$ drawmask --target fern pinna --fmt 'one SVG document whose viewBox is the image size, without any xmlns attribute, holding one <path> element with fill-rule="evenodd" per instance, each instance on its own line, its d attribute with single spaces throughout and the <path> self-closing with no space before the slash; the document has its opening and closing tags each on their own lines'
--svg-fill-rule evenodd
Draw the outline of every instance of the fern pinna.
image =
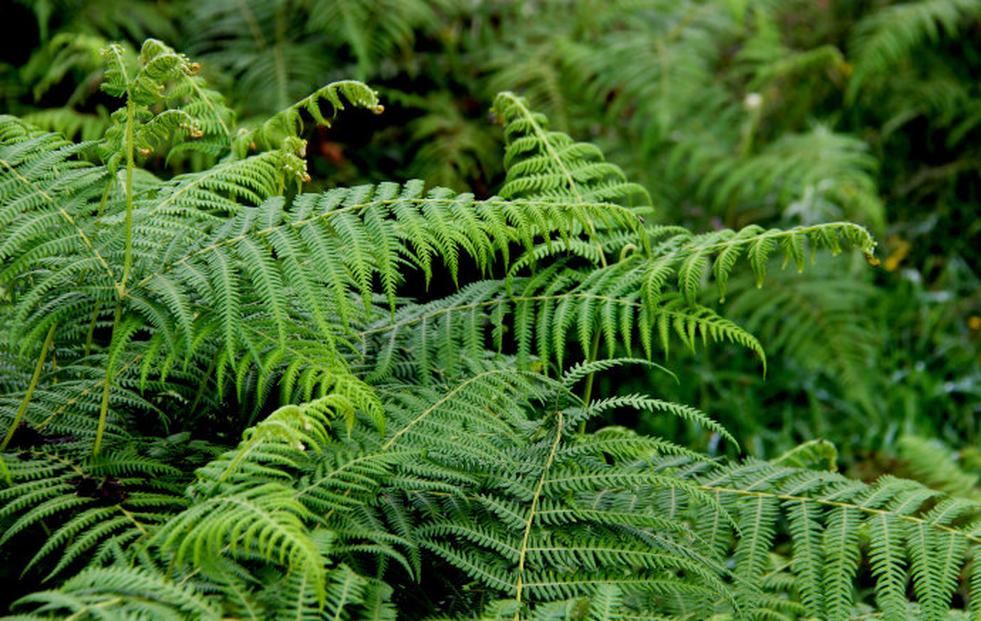
<svg viewBox="0 0 981 621">
<path fill-rule="evenodd" d="M 864 228 L 847 223 L 703 233 L 649 222 L 650 196 L 594 148 L 548 128 L 547 120 L 514 94 L 501 93 L 494 111 L 505 129 L 507 178 L 499 196 L 483 200 L 413 181 L 305 193 L 304 122 L 329 123 L 348 105 L 382 111 L 374 92 L 358 82 L 336 82 L 252 128 L 237 128 L 235 116 L 187 58 L 150 39 L 137 57 L 119 46 L 107 47 L 104 89 L 125 100 L 102 138 L 77 144 L 12 117 L 0 117 L 0 293 L 2 324 L 0 419 L 4 430 L 0 498 L 1 544 L 29 580 L 45 583 L 14 605 L 15 618 L 416 618 L 438 613 L 452 618 L 828 618 L 946 619 L 979 612 L 978 503 L 889 477 L 868 485 L 831 472 L 827 444 L 810 444 L 773 462 L 726 463 L 674 442 L 605 424 L 614 412 L 675 417 L 733 445 L 739 439 L 699 410 L 644 394 L 600 394 L 594 377 L 616 367 L 642 365 L 668 371 L 651 360 L 678 344 L 728 340 L 765 359 L 758 339 L 702 301 L 709 279 L 721 298 L 743 262 L 761 286 L 774 253 L 801 269 L 821 249 L 859 248 L 872 263 L 874 243 Z M 451 280 L 458 290 L 440 299 L 408 299 L 403 282 L 410 277 Z M 154 158 L 157 175 L 139 167 Z"/>
</svg>

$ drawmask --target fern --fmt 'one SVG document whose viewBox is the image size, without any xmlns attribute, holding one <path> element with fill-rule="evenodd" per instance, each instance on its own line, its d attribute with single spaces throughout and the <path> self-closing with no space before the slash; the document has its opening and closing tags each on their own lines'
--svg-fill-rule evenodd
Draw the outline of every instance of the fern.
<svg viewBox="0 0 981 621">
<path fill-rule="evenodd" d="M 507 198 L 555 196 L 571 197 L 577 202 L 610 201 L 623 201 L 632 197 L 649 198 L 641 186 L 627 182 L 622 172 L 614 165 L 605 163 L 599 150 L 588 143 L 575 143 L 566 134 L 548 131 L 545 116 L 532 112 L 521 99 L 509 93 L 502 93 L 496 100 L 495 109 L 505 126 L 506 149 L 503 161 L 509 175 L 500 193 Z"/>
<path fill-rule="evenodd" d="M 875 242 L 863 226 L 844 222 L 772 228 L 755 225 L 700 233 L 656 222 L 650 195 L 596 147 L 549 128 L 548 120 L 515 94 L 502 93 L 494 108 L 503 128 L 505 177 L 499 195 L 483 199 L 416 181 L 375 183 L 307 192 L 306 121 L 328 126 L 347 108 L 382 112 L 376 93 L 360 82 L 336 81 L 289 105 L 315 61 L 273 67 L 278 114 L 237 125 L 237 116 L 188 58 L 153 39 L 136 56 L 121 44 L 106 47 L 102 88 L 122 101 L 93 142 L 76 143 L 11 116 L 0 117 L 0 419 L 6 428 L 0 473 L 0 546 L 30 551 L 23 571 L 51 581 L 14 604 L 21 617 L 392 618 L 398 613 L 520 619 L 849 618 L 863 614 L 940 620 L 962 605 L 977 608 L 978 504 L 888 475 L 868 484 L 836 474 L 833 445 L 812 442 L 771 461 L 712 459 L 677 441 L 616 426 L 620 416 L 671 420 L 737 448 L 742 438 L 699 409 L 621 382 L 629 364 L 660 372 L 652 356 L 713 341 L 734 342 L 765 361 L 761 340 L 703 300 L 731 296 L 753 326 L 791 313 L 785 278 L 767 275 L 776 256 L 800 270 L 821 250 L 859 249 L 873 265 Z M 850 180 L 831 201 L 872 200 L 871 163 L 858 143 L 816 130 L 810 138 L 830 140 L 831 165 L 802 173 L 801 142 L 775 141 L 741 162 L 709 157 L 691 171 L 717 170 L 726 183 L 704 180 L 706 193 L 740 206 L 767 197 L 784 204 L 825 179 Z M 435 9 L 409 3 L 387 22 L 374 6 L 312 4 L 309 15 L 355 29 L 346 42 L 361 70 L 412 40 L 404 21 L 431 22 Z M 237 9 L 218 3 L 211 32 L 259 42 L 259 57 L 290 58 L 285 31 L 298 26 L 283 4 L 261 3 Z M 711 56 L 704 32 L 729 33 L 732 21 L 676 9 L 663 20 L 705 52 L 663 79 L 708 75 Z M 826 299 L 797 322 L 850 339 Z M 778 349 L 803 353 L 802 337 L 778 329 L 770 334 Z M 673 106 L 653 132 L 666 131 L 683 109 Z M 768 301 L 744 291 L 777 281 Z M 856 306 L 845 287 L 835 298 L 849 313 Z M 874 588 L 869 596 L 854 587 L 868 573 Z M 633 33 L 647 18 L 636 20 L 614 21 Z M 260 81 L 268 66 L 238 70 Z M 591 88 L 611 88 L 594 73 Z M 840 368 L 859 368 L 858 353 Z M 627 113 L 618 99 L 610 118 Z"/>
</svg>

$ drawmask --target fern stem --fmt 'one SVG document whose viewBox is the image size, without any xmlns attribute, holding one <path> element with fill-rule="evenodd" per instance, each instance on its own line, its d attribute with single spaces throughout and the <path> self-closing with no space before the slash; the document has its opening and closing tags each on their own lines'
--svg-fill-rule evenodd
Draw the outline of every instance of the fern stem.
<svg viewBox="0 0 981 621">
<path fill-rule="evenodd" d="M 87 357 L 91 352 L 97 320 L 101 309 L 101 301 L 97 301 L 93 310 L 90 322 L 86 332 L 86 336 L 83 353 L 83 357 Z"/>
<path fill-rule="evenodd" d="M 275 70 L 278 99 L 278 108 L 282 109 L 289 106 L 289 100 L 287 66 L 283 51 L 283 45 L 286 38 L 286 25 L 283 10 L 279 10 L 276 14 L 275 21 L 275 43 L 272 48 L 274 56 Z"/>
<path fill-rule="evenodd" d="M 124 233 L 125 237 L 123 271 L 117 290 L 119 301 L 116 305 L 110 340 L 110 350 L 116 337 L 121 315 L 121 300 L 126 296 L 126 284 L 132 265 L 132 247 L 133 243 L 132 226 L 132 218 L 134 206 L 133 195 L 133 174 L 135 166 L 134 152 L 135 148 L 134 128 L 135 116 L 135 104 L 131 95 L 127 99 L 127 114 L 124 146 L 126 154 L 125 189 L 126 207 L 124 225 Z M 96 435 L 93 447 L 93 456 L 100 452 L 107 419 L 110 393 L 113 375 L 113 362 L 111 354 L 107 361 L 105 380 L 103 384 Z"/>
<path fill-rule="evenodd" d="M 265 39 L 258 21 L 255 15 L 247 3 L 243 0 L 237 0 L 237 5 L 243 18 L 249 26 L 250 33 L 259 49 L 263 49 L 267 48 L 268 44 Z"/>
<path fill-rule="evenodd" d="M 119 287 L 119 298 L 126 297 L 126 284 L 132 265 L 132 218 L 134 206 L 133 197 L 133 174 L 135 166 L 134 155 L 135 146 L 133 125 L 135 121 L 135 104 L 130 96 L 127 101 L 127 115 L 125 139 L 126 160 L 125 185 L 126 208 L 124 225 L 125 229 L 125 243 L 123 271 Z"/>
<path fill-rule="evenodd" d="M 537 511 L 539 500 L 550 468 L 554 461 L 561 439 L 564 425 L 562 411 L 557 411 L 557 428 L 556 435 L 545 463 L 541 475 L 534 491 L 520 546 L 517 570 L 516 589 L 515 599 L 519 605 L 514 616 L 514 621 L 519 621 L 523 592 L 523 575 L 530 538 L 531 531 Z"/>
<path fill-rule="evenodd" d="M 100 404 L 100 408 L 95 440 L 93 447 L 93 455 L 97 455 L 100 451 L 106 425 L 108 411 L 110 392 L 113 376 L 113 357 L 111 353 L 112 345 L 112 341 L 110 343 L 110 353 L 105 371 L 105 377 Z M 112 339 L 116 338 L 117 330 L 121 316 L 121 304 L 117 303 L 115 310 L 112 331 Z"/>
<path fill-rule="evenodd" d="M 143 537 L 147 537 L 148 533 L 145 527 L 137 520 L 135 515 L 131 512 L 125 509 L 121 504 L 117 504 L 116 507 L 126 518 L 130 520 L 133 524 L 141 533 Z"/>
<path fill-rule="evenodd" d="M 741 157 L 745 158 L 750 156 L 753 150 L 755 135 L 758 130 L 762 114 L 762 105 L 751 112 L 749 123 L 745 133 L 742 138 L 739 151 Z"/>
<path fill-rule="evenodd" d="M 98 208 L 96 213 L 100 216 L 103 215 L 108 199 L 109 193 L 113 185 L 114 179 L 110 178 L 102 194 Z"/>
<path fill-rule="evenodd" d="M 591 400 L 595 376 L 595 372 L 590 372 L 586 377 L 585 382 L 582 400 L 583 400 L 584 407 L 588 407 Z M 599 346 L 600 329 L 597 329 L 594 334 L 589 355 L 587 359 L 587 363 L 594 363 L 598 356 Z M 580 435 L 585 434 L 586 428 L 586 422 L 582 420 L 578 429 Z"/>
<path fill-rule="evenodd" d="M 85 618 L 92 610 L 112 609 L 113 606 L 116 606 L 126 601 L 123 597 L 114 597 L 80 607 L 80 609 L 72 615 L 65 617 L 65 621 L 74 621 Z"/>
<path fill-rule="evenodd" d="M 126 165 L 125 178 L 125 193 L 126 207 L 124 225 L 125 245 L 122 277 L 117 288 L 119 300 L 116 304 L 110 339 L 110 351 L 116 338 L 122 309 L 121 302 L 126 295 L 126 285 L 132 265 L 132 247 L 133 243 L 132 224 L 134 204 L 133 197 L 133 176 L 135 165 L 134 153 L 135 149 L 134 126 L 136 108 L 131 94 L 127 99 L 127 114 L 125 136 Z M 93 456 L 100 452 L 107 419 L 110 393 L 113 375 L 113 357 L 110 352 L 105 371 L 96 435 L 93 447 Z"/>
<path fill-rule="evenodd" d="M 26 392 L 23 399 L 7 432 L 0 446 L 0 450 L 5 450 L 21 422 L 38 383 L 48 352 L 52 345 L 55 332 L 57 328 L 57 324 L 52 324 L 48 331 L 44 341 L 34 370 Z"/>
</svg>

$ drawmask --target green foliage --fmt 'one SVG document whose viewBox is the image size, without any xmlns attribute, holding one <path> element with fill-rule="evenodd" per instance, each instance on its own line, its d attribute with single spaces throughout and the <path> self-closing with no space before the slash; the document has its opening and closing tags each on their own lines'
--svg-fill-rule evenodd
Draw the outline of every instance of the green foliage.
<svg viewBox="0 0 981 621">
<path fill-rule="evenodd" d="M 976 284 L 969 204 L 976 196 L 977 85 L 969 79 L 979 7 L 959 0 L 875 4 L 667 2 L 459 3 L 264 0 L 260 2 L 138 3 L 102 14 L 93 3 L 34 2 L 40 45 L 23 65 L 0 68 L 0 239 L 0 550 L 11 587 L 10 618 L 497 619 L 959 619 L 981 614 L 981 514 L 977 483 L 977 428 Z M 928 259 L 927 235 L 959 227 L 939 259 Z M 874 275 L 876 242 L 866 228 L 886 235 L 883 275 Z M 195 63 L 153 36 L 190 50 Z M 387 181 L 408 172 L 426 180 Z"/>
<path fill-rule="evenodd" d="M 858 60 L 848 94 L 853 98 L 872 76 L 884 74 L 896 64 L 902 61 L 927 40 L 936 42 L 942 35 L 956 36 L 958 30 L 972 19 L 981 15 L 981 9 L 976 2 L 957 0 L 932 0 L 891 6 L 868 17 L 857 25 L 852 45 Z"/>
</svg>

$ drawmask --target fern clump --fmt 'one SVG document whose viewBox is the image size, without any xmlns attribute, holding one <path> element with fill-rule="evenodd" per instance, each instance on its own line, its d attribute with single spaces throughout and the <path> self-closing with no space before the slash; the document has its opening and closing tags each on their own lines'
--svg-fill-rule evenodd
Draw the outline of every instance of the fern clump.
<svg viewBox="0 0 981 621">
<path fill-rule="evenodd" d="M 360 82 L 336 81 L 251 127 L 238 128 L 236 116 L 188 58 L 151 38 L 138 55 L 117 44 L 104 49 L 103 89 L 121 100 L 102 136 L 79 144 L 12 116 L 0 116 L 0 336 L 0 423 L 5 430 L 0 461 L 0 544 L 31 554 L 18 569 L 49 582 L 14 603 L 15 618 L 386 618 L 440 614 L 455 618 L 852 618 L 856 615 L 933 619 L 979 612 L 978 503 L 889 475 L 869 484 L 834 473 L 834 446 L 815 441 L 771 462 L 718 460 L 673 440 L 609 424 L 616 414 L 670 418 L 736 448 L 740 437 L 698 409 L 641 392 L 606 390 L 596 378 L 628 365 L 666 371 L 652 359 L 700 342 L 735 342 L 766 363 L 761 341 L 704 299 L 726 296 L 742 272 L 763 287 L 774 256 L 802 271 L 822 251 L 858 250 L 875 265 L 873 237 L 849 221 L 771 229 L 755 225 L 700 233 L 653 222 L 650 195 L 592 145 L 574 141 L 514 93 L 500 93 L 494 111 L 503 128 L 505 180 L 498 195 L 484 198 L 409 180 L 309 191 L 304 131 L 351 107 L 383 112 L 375 92 Z M 351 40 L 363 68 L 374 58 L 364 41 Z M 434 282 L 452 289 L 448 295 L 419 293 Z M 141 166 L 158 155 L 165 165 L 153 173 Z M 854 588 L 860 576 L 875 584 L 870 592 Z"/>
</svg>

